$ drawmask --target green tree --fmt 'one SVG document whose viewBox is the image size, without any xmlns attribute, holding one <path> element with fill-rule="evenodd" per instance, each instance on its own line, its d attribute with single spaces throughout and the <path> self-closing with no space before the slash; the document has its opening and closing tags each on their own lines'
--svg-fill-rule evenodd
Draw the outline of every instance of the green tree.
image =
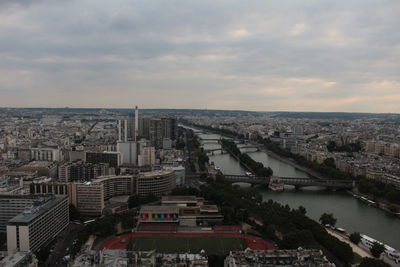
<svg viewBox="0 0 400 267">
<path fill-rule="evenodd" d="M 319 219 L 320 223 L 324 225 L 327 225 L 328 224 L 332 226 L 336 226 L 335 225 L 337 221 L 336 217 L 335 219 L 332 213 L 323 213 Z"/>
<path fill-rule="evenodd" d="M 376 242 L 374 242 L 374 243 L 370 250 L 371 254 L 376 258 L 379 258 L 381 254 L 385 251 L 385 248 L 383 244 Z"/>
<path fill-rule="evenodd" d="M 367 258 L 363 258 L 361 262 L 358 266 L 359 267 L 390 267 L 390 265 L 382 261 L 382 260 L 370 258 L 366 257 Z"/>
<path fill-rule="evenodd" d="M 349 238 L 351 242 L 352 242 L 356 244 L 358 244 L 360 242 L 361 238 L 361 237 L 360 233 L 356 232 L 355 232 L 351 234 L 350 234 Z"/>
</svg>

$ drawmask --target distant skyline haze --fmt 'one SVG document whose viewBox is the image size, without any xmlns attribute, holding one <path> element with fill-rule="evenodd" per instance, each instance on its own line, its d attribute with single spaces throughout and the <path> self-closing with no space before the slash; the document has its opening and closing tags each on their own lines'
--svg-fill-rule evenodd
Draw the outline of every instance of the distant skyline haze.
<svg viewBox="0 0 400 267">
<path fill-rule="evenodd" d="M 400 0 L 294 1 L 287 0 L 273 1 L 206 0 L 200 1 L 106 0 L 1 0 L 0 5 L 0 107 L 75 107 L 128 108 L 137 105 L 141 108 L 178 108 L 268 111 L 303 111 L 400 113 Z"/>
</svg>

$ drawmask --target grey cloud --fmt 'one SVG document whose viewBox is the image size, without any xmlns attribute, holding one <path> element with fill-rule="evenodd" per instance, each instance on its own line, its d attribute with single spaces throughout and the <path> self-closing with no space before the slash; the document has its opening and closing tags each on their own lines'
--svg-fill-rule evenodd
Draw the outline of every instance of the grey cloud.
<svg viewBox="0 0 400 267">
<path fill-rule="evenodd" d="M 385 80 L 398 81 L 400 70 L 400 34 L 398 30 L 400 6 L 394 1 L 361 0 L 328 2 L 316 1 L 217 1 L 152 1 L 130 1 L 126 0 L 108 1 L 91 0 L 71 1 L 58 1 L 51 5 L 47 0 L 31 1 L 18 1 L 20 8 L 13 6 L 11 15 L 0 12 L 0 27 L 0 69 L 13 69 L 40 73 L 41 83 L 25 85 L 32 93 L 38 90 L 44 91 L 55 86 L 67 90 L 92 93 L 95 87 L 100 91 L 115 83 L 115 92 L 131 93 L 157 92 L 166 99 L 175 100 L 177 108 L 181 104 L 176 99 L 183 93 L 193 99 L 199 89 L 213 93 L 241 89 L 249 96 L 241 98 L 247 103 L 258 98 L 261 106 L 262 97 L 254 93 L 254 89 L 267 87 L 280 78 L 283 86 L 285 80 L 292 78 L 310 78 L 336 82 L 337 86 L 333 91 L 322 87 L 320 91 L 302 89 L 289 98 L 295 99 L 300 96 L 314 98 L 350 97 L 366 90 L 363 86 L 368 83 Z M 74 78 L 74 83 L 62 81 L 63 77 Z M 269 95 L 267 99 L 279 99 L 282 97 Z M 142 101 L 150 103 L 153 99 L 143 97 Z M 233 92 L 230 98 L 241 100 Z M 199 100 L 198 107 L 204 106 Z"/>
</svg>

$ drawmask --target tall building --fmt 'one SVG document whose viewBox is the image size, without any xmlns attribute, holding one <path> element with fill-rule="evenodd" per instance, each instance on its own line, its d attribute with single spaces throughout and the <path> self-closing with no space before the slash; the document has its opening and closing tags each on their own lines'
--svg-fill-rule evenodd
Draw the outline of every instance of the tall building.
<svg viewBox="0 0 400 267">
<path fill-rule="evenodd" d="M 157 148 L 163 148 L 163 140 L 166 139 L 176 140 L 177 136 L 177 121 L 175 117 L 163 117 L 161 118 L 141 118 L 139 121 L 139 135 L 144 138 L 150 140 L 151 145 Z"/>
<path fill-rule="evenodd" d="M 140 154 L 138 157 L 138 165 L 139 167 L 146 166 L 153 166 L 155 163 L 155 148 L 153 147 L 144 147 L 140 149 Z"/>
<path fill-rule="evenodd" d="M 48 195 L 42 197 L 34 202 L 32 206 L 26 209 L 20 214 L 8 221 L 7 228 L 7 245 L 8 251 L 36 251 L 42 246 L 47 244 L 57 236 L 60 232 L 66 228 L 69 223 L 69 209 L 67 196 L 62 196 Z"/>
<path fill-rule="evenodd" d="M 137 106 L 136 106 L 134 111 L 135 112 L 130 115 L 129 115 L 127 119 L 123 120 L 119 120 L 118 127 L 118 140 L 121 142 L 136 141 L 139 133 L 139 128 L 138 113 L 139 111 Z"/>
<path fill-rule="evenodd" d="M 132 165 L 136 166 L 137 164 L 138 151 L 137 142 L 131 141 L 118 141 L 117 144 L 117 151 L 120 153 L 121 157 L 121 161 L 122 165 Z"/>
</svg>

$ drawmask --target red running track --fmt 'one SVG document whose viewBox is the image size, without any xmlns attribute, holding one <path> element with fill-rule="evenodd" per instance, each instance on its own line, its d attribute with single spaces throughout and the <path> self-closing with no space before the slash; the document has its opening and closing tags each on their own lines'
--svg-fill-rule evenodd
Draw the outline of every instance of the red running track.
<svg viewBox="0 0 400 267">
<path fill-rule="evenodd" d="M 237 237 L 245 239 L 248 247 L 253 250 L 275 250 L 274 246 L 270 243 L 260 238 L 253 236 L 241 234 L 229 233 L 133 233 L 131 234 L 126 234 L 116 237 L 105 242 L 100 246 L 100 250 L 105 249 L 125 249 L 128 245 L 130 238 L 134 237 L 147 236 L 175 236 L 192 237 L 201 236 L 205 237 L 209 236 L 232 237 Z"/>
</svg>

